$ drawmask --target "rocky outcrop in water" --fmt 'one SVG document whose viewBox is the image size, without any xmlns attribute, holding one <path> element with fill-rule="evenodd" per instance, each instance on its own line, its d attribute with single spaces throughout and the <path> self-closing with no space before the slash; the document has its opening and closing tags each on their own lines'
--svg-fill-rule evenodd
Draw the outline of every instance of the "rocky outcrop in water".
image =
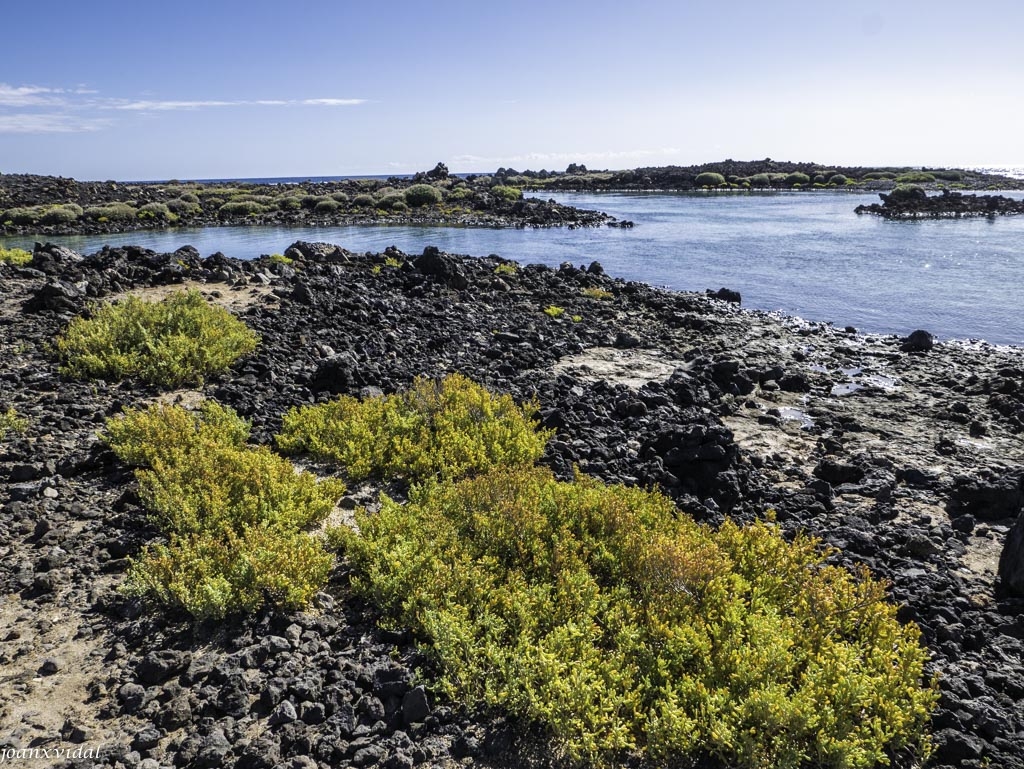
<svg viewBox="0 0 1024 769">
<path fill-rule="evenodd" d="M 972 195 L 944 190 L 941 194 L 929 196 L 922 187 L 912 186 L 896 189 L 888 194 L 880 194 L 881 204 L 860 205 L 854 211 L 859 214 L 868 213 L 891 219 L 922 218 L 954 218 L 1024 214 L 1024 201 L 1000 195 Z"/>
<path fill-rule="evenodd" d="M 773 509 L 784 532 L 808 531 L 838 549 L 830 563 L 867 566 L 889 581 L 902 618 L 920 624 L 941 690 L 933 767 L 1024 767 L 1024 598 L 1021 594 L 1022 351 L 931 339 L 931 349 L 903 351 L 900 336 L 869 336 L 739 308 L 730 297 L 670 292 L 605 276 L 599 266 L 513 267 L 499 257 L 470 258 L 428 249 L 422 254 L 357 254 L 329 244 L 295 243 L 284 260 L 242 262 L 185 248 L 168 255 L 137 248 L 106 249 L 83 258 L 52 246 L 39 246 L 29 267 L 0 266 L 0 412 L 11 406 L 28 421 L 27 429 L 0 442 L 0 589 L 3 595 L 0 652 L 6 691 L 0 706 L 0 747 L 89 746 L 99 751 L 98 765 L 150 769 L 157 766 L 557 766 L 542 733 L 493 712 L 471 712 L 419 689 L 418 670 L 431 671 L 411 636 L 378 628 L 372 608 L 351 597 L 343 564 L 309 613 L 266 613 L 224 626 L 193 626 L 183 618 L 149 610 L 117 594 L 129 558 L 156 535 L 141 506 L 131 474 L 96 437 L 106 417 L 159 396 L 186 404 L 214 397 L 253 421 L 254 441 L 269 442 L 286 408 L 343 394 L 393 392 L 420 376 L 459 371 L 497 391 L 539 398 L 543 423 L 557 431 L 543 461 L 565 478 L 576 468 L 611 482 L 660 486 L 701 521 L 751 520 Z M 257 352 L 197 391 L 165 393 L 139 385 L 72 382 L 58 375 L 47 344 L 88 301 L 113 299 L 130 290 L 151 297 L 190 285 L 238 313 L 263 339 Z M 376 489 L 353 487 L 342 505 L 376 504 Z M 552 304 L 566 310 L 558 319 L 542 312 Z M 910 768 L 912 760 L 894 755 L 893 766 Z"/>
</svg>

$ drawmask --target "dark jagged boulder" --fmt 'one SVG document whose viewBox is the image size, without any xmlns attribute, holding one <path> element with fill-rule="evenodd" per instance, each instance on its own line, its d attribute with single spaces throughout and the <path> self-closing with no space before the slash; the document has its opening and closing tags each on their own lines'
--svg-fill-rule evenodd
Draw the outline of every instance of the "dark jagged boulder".
<svg viewBox="0 0 1024 769">
<path fill-rule="evenodd" d="M 34 247 L 30 267 L 50 275 L 57 275 L 62 274 L 84 259 L 81 255 L 66 247 L 51 243 L 41 244 L 37 242 Z"/>
<path fill-rule="evenodd" d="M 706 292 L 707 295 L 719 300 L 741 305 L 741 292 L 723 287 L 716 291 L 709 289 Z"/>
<path fill-rule="evenodd" d="M 980 520 L 1000 520 L 1017 516 L 1024 506 L 1024 473 L 1011 471 L 1004 468 L 1000 473 L 990 469 L 979 470 L 976 474 L 959 476 L 955 478 L 950 494 L 950 512 L 954 514 L 971 514 Z"/>
<path fill-rule="evenodd" d="M 413 260 L 413 266 L 422 274 L 434 277 L 444 284 L 454 289 L 461 290 L 468 288 L 469 282 L 459 260 L 441 252 L 437 247 L 427 246 L 424 250 L 422 255 Z"/>
<path fill-rule="evenodd" d="M 336 245 L 323 242 L 313 242 L 297 241 L 287 248 L 283 256 L 293 259 L 304 259 L 332 263 L 344 263 L 350 261 L 354 254 Z"/>
<path fill-rule="evenodd" d="M 931 333 L 925 330 L 919 329 L 913 332 L 902 340 L 901 350 L 905 352 L 926 352 L 931 350 L 934 346 L 935 338 Z"/>
<path fill-rule="evenodd" d="M 999 560 L 998 573 L 1004 589 L 1013 594 L 1024 596 L 1024 516 L 1018 518 L 1008 534 Z"/>
<path fill-rule="evenodd" d="M 85 291 L 81 287 L 63 280 L 51 280 L 35 291 L 33 295 L 24 305 L 24 311 L 29 312 L 43 312 L 48 311 L 71 314 L 79 314 L 84 308 L 86 297 Z"/>
</svg>

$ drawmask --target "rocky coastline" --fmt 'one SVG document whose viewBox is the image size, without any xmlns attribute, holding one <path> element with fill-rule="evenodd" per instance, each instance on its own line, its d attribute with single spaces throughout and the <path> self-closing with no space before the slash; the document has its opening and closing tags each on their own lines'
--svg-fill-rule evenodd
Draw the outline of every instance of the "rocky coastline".
<svg viewBox="0 0 1024 769">
<path fill-rule="evenodd" d="M 477 227 L 561 227 L 632 226 L 604 213 L 580 209 L 524 195 L 521 190 L 491 176 L 453 177 L 440 162 L 433 170 L 408 177 L 277 184 L 243 183 L 196 183 L 172 181 L 164 183 L 84 182 L 68 178 L 19 174 L 0 174 L 0 235 L 35 235 L 40 236 L 114 233 L 175 227 L 405 225 Z"/>
<path fill-rule="evenodd" d="M 922 187 L 912 186 L 908 188 L 898 188 L 888 194 L 880 194 L 881 204 L 860 205 L 854 211 L 859 214 L 868 213 L 890 219 L 990 217 L 1024 214 L 1024 201 L 1000 195 L 971 195 L 945 190 L 939 195 L 928 195 Z"/>
<path fill-rule="evenodd" d="M 481 766 L 561 766 L 535 727 L 439 700 L 420 685 L 429 664 L 407 632 L 378 628 L 373 609 L 350 595 L 343 563 L 309 613 L 268 613 L 219 626 L 197 625 L 128 600 L 116 592 L 130 557 L 154 537 L 128 470 L 96 436 L 105 418 L 157 398 L 187 404 L 212 397 L 253 421 L 253 441 L 268 442 L 288 408 L 342 394 L 365 395 L 402 389 L 416 376 L 461 372 L 496 391 L 540 400 L 543 424 L 558 431 L 543 461 L 564 478 L 576 468 L 610 482 L 661 487 L 699 521 L 753 520 L 772 510 L 785 533 L 809 532 L 837 550 L 830 563 L 867 566 L 889 582 L 902 619 L 920 624 L 942 695 L 933 722 L 936 750 L 927 767 L 1024 767 L 1024 350 L 978 343 L 944 342 L 921 330 L 900 339 L 743 309 L 736 291 L 674 292 L 609 277 L 597 263 L 550 268 L 439 252 L 356 254 L 335 245 L 298 242 L 280 258 L 239 261 L 184 248 L 168 255 L 127 246 L 82 257 L 60 246 L 39 245 L 25 267 L 0 262 L 0 412 L 13 407 L 27 425 L 0 442 L 0 660 L 5 696 L 0 699 L 0 750 L 93 750 L 92 759 L 68 760 L 49 752 L 51 765 L 157 767 Z M 191 286 L 238 314 L 263 340 L 255 353 L 199 389 L 168 392 L 132 383 L 76 382 L 60 377 L 49 349 L 52 338 L 91 302 L 134 292 L 152 298 Z M 379 488 L 352 488 L 340 506 L 374 505 Z M 911 769 L 914 759 L 894 755 L 893 766 Z"/>
</svg>

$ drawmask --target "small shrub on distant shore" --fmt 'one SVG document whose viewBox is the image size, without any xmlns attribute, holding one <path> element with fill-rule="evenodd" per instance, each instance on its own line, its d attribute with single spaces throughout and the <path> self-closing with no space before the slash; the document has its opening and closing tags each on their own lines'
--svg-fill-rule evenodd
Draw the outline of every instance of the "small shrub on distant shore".
<svg viewBox="0 0 1024 769">
<path fill-rule="evenodd" d="M 25 265 L 32 261 L 32 253 L 26 250 L 17 248 L 9 249 L 0 247 L 0 262 L 5 262 L 16 265 Z"/>
<path fill-rule="evenodd" d="M 409 206 L 414 208 L 424 206 L 433 205 L 441 202 L 442 198 L 442 192 L 433 186 L 428 184 L 417 184 L 409 187 L 405 192 L 405 201 Z"/>
<path fill-rule="evenodd" d="M 326 199 L 318 202 L 313 209 L 314 214 L 328 215 L 336 213 L 339 209 L 339 204 L 337 201 L 330 199 Z"/>
<path fill-rule="evenodd" d="M 86 208 L 84 212 L 84 217 L 89 219 L 98 220 L 103 219 L 107 221 L 121 222 L 135 220 L 137 215 L 136 208 L 126 203 L 111 203 L 107 204 Z"/>
<path fill-rule="evenodd" d="M 462 375 L 454 374 L 440 381 L 418 378 L 409 390 L 397 394 L 363 400 L 345 396 L 325 404 L 291 409 L 284 417 L 282 430 L 276 441 L 280 449 L 289 453 L 307 452 L 320 459 L 337 461 L 350 479 L 357 480 L 372 475 L 420 480 L 433 477 L 456 478 L 497 466 L 531 465 L 542 455 L 550 433 L 537 430 L 535 402 L 520 406 L 508 395 L 495 396 Z"/>
<path fill-rule="evenodd" d="M 760 188 L 766 188 L 771 186 L 771 181 L 767 173 L 759 173 L 761 174 L 756 174 L 750 177 L 749 182 L 751 187 Z"/>
<path fill-rule="evenodd" d="M 331 199 L 340 204 L 347 204 L 349 200 L 348 194 L 341 192 L 337 192 L 330 195 Z"/>
<path fill-rule="evenodd" d="M 4 440 L 9 432 L 19 434 L 23 433 L 28 428 L 28 420 L 19 416 L 17 412 L 12 406 L 5 411 L 0 412 L 0 440 Z"/>
<path fill-rule="evenodd" d="M 808 174 L 800 172 L 794 172 L 787 175 L 784 180 L 784 185 L 791 187 L 799 185 L 801 186 L 805 186 L 812 182 Z"/>
<path fill-rule="evenodd" d="M 694 184 L 698 187 L 717 187 L 726 184 L 726 179 L 722 174 L 711 172 L 702 172 L 695 177 Z"/>
<path fill-rule="evenodd" d="M 67 203 L 48 207 L 44 210 L 39 219 L 40 223 L 45 224 L 66 224 L 76 222 L 83 214 L 83 210 L 81 206 L 73 203 Z"/>
<path fill-rule="evenodd" d="M 28 206 L 26 207 L 18 207 L 5 210 L 3 216 L 4 222 L 9 221 L 13 224 L 22 226 L 38 224 L 44 210 L 40 207 L 34 206 Z"/>
<path fill-rule="evenodd" d="M 517 274 L 518 270 L 517 265 L 513 262 L 506 262 L 498 265 L 494 270 L 495 274 L 505 276 L 513 276 Z"/>
<path fill-rule="evenodd" d="M 396 205 L 400 204 L 405 205 L 405 199 L 404 194 L 393 192 L 385 195 L 376 201 L 376 208 L 384 210 L 392 210 Z"/>
<path fill-rule="evenodd" d="M 917 184 L 934 182 L 936 178 L 933 174 L 926 172 L 910 172 L 896 177 L 895 181 L 899 184 Z"/>
<path fill-rule="evenodd" d="M 218 215 L 223 218 L 237 216 L 250 216 L 264 213 L 266 210 L 265 206 L 253 200 L 234 200 L 224 203 L 218 210 Z"/>
<path fill-rule="evenodd" d="M 367 208 L 375 205 L 375 201 L 372 195 L 366 194 L 359 194 L 354 197 L 351 204 L 355 207 Z"/>
<path fill-rule="evenodd" d="M 202 212 L 202 208 L 197 201 L 189 200 L 183 197 L 170 200 L 166 203 L 167 209 L 176 215 L 187 217 L 194 216 Z"/>
<path fill-rule="evenodd" d="M 828 178 L 828 183 L 840 186 L 846 185 L 848 181 L 848 177 L 842 174 L 834 174 Z"/>
<path fill-rule="evenodd" d="M 440 666 L 442 688 L 452 696 L 502 709 L 545 725 L 571 758 L 617 765 L 626 751 L 643 751 L 654 763 L 710 755 L 729 766 L 757 769 L 821 766 L 867 769 L 888 760 L 888 751 L 906 748 L 928 754 L 926 726 L 938 694 L 921 683 L 927 652 L 914 625 L 901 626 L 880 582 L 826 565 L 815 541 L 800 535 L 790 544 L 766 524 L 740 527 L 728 521 L 717 530 L 695 523 L 660 494 L 578 478 L 572 484 L 555 480 L 548 469 L 497 470 L 457 483 L 426 484 L 414 489 L 405 506 L 385 498 L 378 514 L 357 513 L 358 533 L 339 529 L 339 541 L 355 571 L 354 587 L 380 605 L 391 620 L 414 631 Z"/>
<path fill-rule="evenodd" d="M 146 382 L 168 386 L 201 382 L 206 375 L 226 369 L 240 357 L 255 349 L 259 338 L 227 310 L 207 304 L 199 291 L 173 293 L 161 302 L 146 302 L 131 295 L 115 304 L 106 304 L 93 309 L 91 317 L 74 319 L 56 341 L 56 347 L 62 361 L 61 372 L 68 376 L 117 380 L 134 376 Z"/>
<path fill-rule="evenodd" d="M 232 410 L 207 400 L 197 415 L 176 406 L 156 404 L 145 410 L 129 410 L 122 416 L 108 421 L 106 440 L 120 459 L 139 468 L 136 473 L 144 506 L 150 511 L 169 543 L 151 546 L 132 561 L 125 591 L 184 609 L 198 618 L 219 618 L 235 612 L 255 610 L 267 602 L 287 608 L 302 608 L 326 581 L 333 559 L 320 541 L 304 531 L 324 519 L 345 489 L 340 480 L 319 481 L 308 472 L 297 473 L 291 464 L 265 447 L 247 447 L 248 426 Z"/>
<path fill-rule="evenodd" d="M 297 196 L 291 196 L 287 195 L 275 199 L 274 203 L 280 211 L 294 211 L 302 208 L 302 199 Z"/>
<path fill-rule="evenodd" d="M 497 185 L 490 188 L 490 192 L 499 199 L 509 202 L 514 202 L 522 199 L 523 194 L 520 188 L 504 185 Z"/>
<path fill-rule="evenodd" d="M 153 202 L 142 205 L 139 209 L 138 216 L 141 219 L 154 219 L 167 222 L 171 222 L 176 221 L 177 217 L 171 212 L 168 205 L 160 202 Z"/>
<path fill-rule="evenodd" d="M 474 192 L 469 186 L 462 186 L 461 187 L 457 187 L 450 192 L 448 196 L 448 200 L 454 202 L 470 199 L 474 198 Z"/>
<path fill-rule="evenodd" d="M 581 293 L 588 298 L 599 300 L 610 300 L 614 298 L 614 294 L 612 292 L 596 287 L 582 288 Z"/>
</svg>

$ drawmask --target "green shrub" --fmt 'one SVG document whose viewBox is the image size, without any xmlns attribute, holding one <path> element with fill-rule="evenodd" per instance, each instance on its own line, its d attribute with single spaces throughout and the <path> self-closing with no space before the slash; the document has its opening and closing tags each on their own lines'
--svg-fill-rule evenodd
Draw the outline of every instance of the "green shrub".
<svg viewBox="0 0 1024 769">
<path fill-rule="evenodd" d="M 75 318 L 55 342 L 62 362 L 61 372 L 68 376 L 119 380 L 131 376 L 146 382 L 171 386 L 201 382 L 206 375 L 226 369 L 240 357 L 255 349 L 259 338 L 225 309 L 208 304 L 197 290 L 172 294 L 162 301 L 151 303 L 130 295 L 116 304 L 102 305 L 94 308 L 90 318 Z"/>
<path fill-rule="evenodd" d="M 19 416 L 17 412 L 13 407 L 9 407 L 6 411 L 0 413 L 0 440 L 4 440 L 8 432 L 20 434 L 24 433 L 28 426 L 28 420 Z"/>
<path fill-rule="evenodd" d="M 808 174 L 800 172 L 794 172 L 787 175 L 784 180 L 784 184 L 791 187 L 797 185 L 805 186 L 811 182 L 811 180 Z"/>
<path fill-rule="evenodd" d="M 930 172 L 936 179 L 953 182 L 960 182 L 963 178 L 963 172 L 956 170 L 938 170 Z"/>
<path fill-rule="evenodd" d="M 845 185 L 849 181 L 847 176 L 838 173 L 829 177 L 828 182 L 829 184 L 833 184 L 839 186 Z"/>
<path fill-rule="evenodd" d="M 354 197 L 351 204 L 355 207 L 371 207 L 375 205 L 375 201 L 372 195 L 366 194 L 359 194 Z"/>
<path fill-rule="evenodd" d="M 396 202 L 391 205 L 390 210 L 394 212 L 403 212 L 409 210 L 409 206 L 405 202 L 400 200 Z"/>
<path fill-rule="evenodd" d="M 266 208 L 261 204 L 257 202 L 249 200 L 234 200 L 224 203 L 218 210 L 218 215 L 223 218 L 225 217 L 259 215 L 265 212 Z"/>
<path fill-rule="evenodd" d="M 349 202 L 349 197 L 346 193 L 342 192 L 333 193 L 330 197 L 335 201 L 340 204 L 345 204 Z"/>
<path fill-rule="evenodd" d="M 268 259 L 272 264 L 291 265 L 295 260 L 291 258 L 279 253 L 269 255 Z"/>
<path fill-rule="evenodd" d="M 59 224 L 72 223 L 78 220 L 83 214 L 83 210 L 81 206 L 73 203 L 68 203 L 47 207 L 42 213 L 39 220 L 42 224 Z"/>
<path fill-rule="evenodd" d="M 339 480 L 318 481 L 310 472 L 297 473 L 291 464 L 265 447 L 245 446 L 249 426 L 230 410 L 207 400 L 196 415 L 179 407 L 155 404 L 146 410 L 129 410 L 123 416 L 108 421 L 106 439 L 119 458 L 135 467 L 143 503 L 170 543 L 151 547 L 131 562 L 126 592 L 184 608 L 198 618 L 218 618 L 237 611 L 253 611 L 268 601 L 287 608 L 301 608 L 325 583 L 333 561 L 320 542 L 303 531 L 326 517 L 345 488 Z"/>
<path fill-rule="evenodd" d="M 324 215 L 334 214 L 339 210 L 339 203 L 331 199 L 326 199 L 318 202 L 313 209 L 314 213 Z"/>
<path fill-rule="evenodd" d="M 441 202 L 442 198 L 441 191 L 429 184 L 417 184 L 409 187 L 405 192 L 405 202 L 411 207 L 418 207 L 437 204 Z"/>
<path fill-rule="evenodd" d="M 448 198 L 449 201 L 461 201 L 474 198 L 474 194 L 473 190 L 467 186 L 462 186 L 456 188 L 449 193 Z"/>
<path fill-rule="evenodd" d="M 186 202 L 186 203 L 199 204 L 200 201 L 198 196 L 192 192 L 184 192 L 179 195 L 177 199 Z"/>
<path fill-rule="evenodd" d="M 84 212 L 84 217 L 90 219 L 97 220 L 104 219 L 108 221 L 122 222 L 135 220 L 137 216 L 137 210 L 132 206 L 126 203 L 111 203 L 87 208 Z"/>
<path fill-rule="evenodd" d="M 870 181 L 873 180 L 893 180 L 896 178 L 896 174 L 892 172 L 882 171 L 872 171 L 863 175 L 862 179 Z"/>
<path fill-rule="evenodd" d="M 767 173 L 759 173 L 761 174 L 756 174 L 750 177 L 750 186 L 758 188 L 765 188 L 771 186 L 771 181 Z"/>
<path fill-rule="evenodd" d="M 41 207 L 31 206 L 26 207 L 19 207 L 8 209 L 3 214 L 4 221 L 9 221 L 16 225 L 33 225 L 38 223 L 43 213 Z"/>
<path fill-rule="evenodd" d="M 896 182 L 899 184 L 916 184 L 934 182 L 936 177 L 932 174 L 927 172 L 910 172 L 896 177 Z"/>
<path fill-rule="evenodd" d="M 183 196 L 180 198 L 172 199 L 168 201 L 166 205 L 169 211 L 179 216 L 194 216 L 202 212 L 202 208 L 197 201 L 188 200 Z"/>
<path fill-rule="evenodd" d="M 518 273 L 517 265 L 513 262 L 505 262 L 495 267 L 494 271 L 496 275 L 513 276 Z"/>
<path fill-rule="evenodd" d="M 329 200 L 327 196 L 307 194 L 301 198 L 301 204 L 303 208 L 310 210 L 314 209 L 318 203 Z"/>
<path fill-rule="evenodd" d="M 302 198 L 295 196 L 283 196 L 276 199 L 274 202 L 278 209 L 282 211 L 290 211 L 302 209 Z"/>
<path fill-rule="evenodd" d="M 697 175 L 694 181 L 694 184 L 699 187 L 717 187 L 726 183 L 726 179 L 722 174 L 711 172 L 704 172 Z"/>
<path fill-rule="evenodd" d="M 561 307 L 553 305 L 551 305 L 545 308 L 544 308 L 543 312 L 551 318 L 556 319 L 560 317 L 565 313 L 565 309 Z"/>
<path fill-rule="evenodd" d="M 521 189 L 512 186 L 502 185 L 497 185 L 490 188 L 490 192 L 500 200 L 510 202 L 514 202 L 522 199 L 523 195 Z"/>
<path fill-rule="evenodd" d="M 813 540 L 800 536 L 790 544 L 764 523 L 742 528 L 726 521 L 718 531 L 695 523 L 659 494 L 579 478 L 573 483 L 557 482 L 547 469 L 496 470 L 473 479 L 415 487 L 406 506 L 385 498 L 378 514 L 357 513 L 358 532 L 340 530 L 338 538 L 355 570 L 354 588 L 376 601 L 393 623 L 412 628 L 441 667 L 441 688 L 453 697 L 497 707 L 544 724 L 571 757 L 613 763 L 628 750 L 643 750 L 654 762 L 710 754 L 729 766 L 788 769 L 809 765 L 866 769 L 887 760 L 886 751 L 908 747 L 927 752 L 926 724 L 937 693 L 921 684 L 926 654 L 915 625 L 901 626 L 880 582 L 826 565 Z"/>
<path fill-rule="evenodd" d="M 495 396 L 460 374 L 453 374 L 440 381 L 418 378 L 407 392 L 360 401 L 347 395 L 326 404 L 294 408 L 285 415 L 281 434 L 277 437 L 278 448 L 289 453 L 307 452 L 319 458 L 338 461 L 350 479 L 358 480 L 374 474 L 387 477 L 397 476 L 415 480 L 433 477 L 454 478 L 500 466 L 531 465 L 543 454 L 550 432 L 536 430 L 536 402 L 518 406 L 509 395 Z"/>
<path fill-rule="evenodd" d="M 907 184 L 901 184 L 896 187 L 887 195 L 887 199 L 893 202 L 908 202 L 918 200 L 923 200 L 927 198 L 927 193 L 923 188 L 917 185 Z"/>
<path fill-rule="evenodd" d="M 385 195 L 376 201 L 376 207 L 383 210 L 391 210 L 398 204 L 405 205 L 405 197 L 400 193 L 394 193 L 394 192 Z"/>
<path fill-rule="evenodd" d="M 610 300 L 614 298 L 614 294 L 607 290 L 595 287 L 588 287 L 582 289 L 581 293 L 586 297 L 598 300 Z"/>
<path fill-rule="evenodd" d="M 141 218 L 153 218 L 166 221 L 174 218 L 172 213 L 168 205 L 160 202 L 152 202 L 140 206 L 138 216 Z"/>
<path fill-rule="evenodd" d="M 16 265 L 25 265 L 32 261 L 32 253 L 26 250 L 17 248 L 9 249 L 0 247 L 0 262 L 5 262 Z"/>
</svg>

